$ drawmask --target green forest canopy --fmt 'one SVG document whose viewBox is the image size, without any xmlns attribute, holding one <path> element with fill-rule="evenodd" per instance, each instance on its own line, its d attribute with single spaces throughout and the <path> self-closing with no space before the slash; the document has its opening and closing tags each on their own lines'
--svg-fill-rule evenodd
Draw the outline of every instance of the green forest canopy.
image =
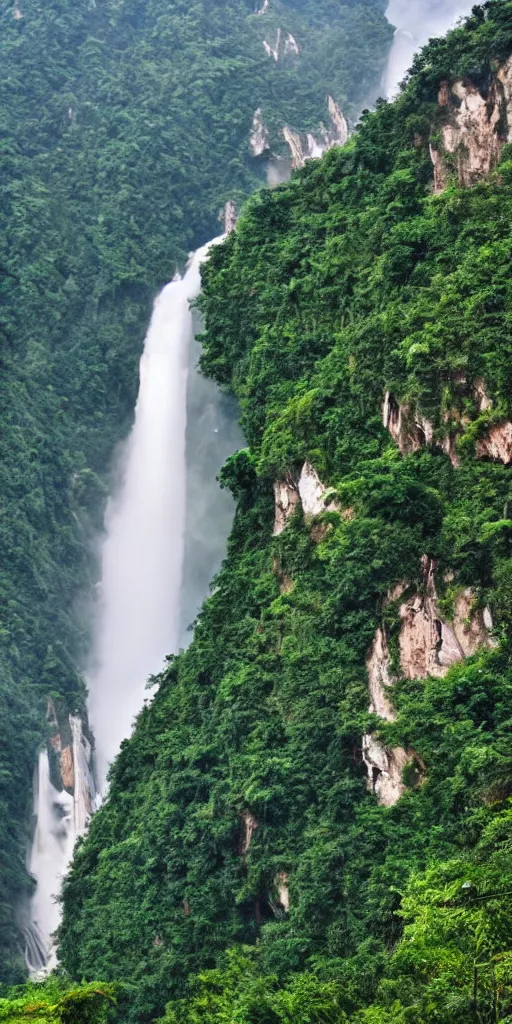
<svg viewBox="0 0 512 1024">
<path fill-rule="evenodd" d="M 261 181 L 263 170 L 250 156 L 248 140 L 256 101 L 264 107 L 277 146 L 279 118 L 289 117 L 300 131 L 325 116 L 326 50 L 336 39 L 336 61 L 331 60 L 328 85 L 352 117 L 380 79 L 391 31 L 384 18 L 385 1 L 273 3 L 273 10 L 301 43 L 301 57 L 276 64 L 264 55 L 262 20 L 245 0 L 165 0 L 72 0 L 10 0 L 0 5 L 1 143 L 0 327 L 2 342 L 0 437 L 1 551 L 0 709 L 3 725 L 0 778 L 0 980 L 15 982 L 24 977 L 23 951 L 15 911 L 31 886 L 24 866 L 29 839 L 32 778 L 38 745 L 46 737 L 46 703 L 51 696 L 61 714 L 84 709 L 85 691 L 81 673 L 89 641 L 83 612 L 97 574 L 90 539 L 100 531 L 112 449 L 130 426 L 137 386 L 137 364 L 154 293 L 184 264 L 188 251 L 219 232 L 218 215 L 226 199 L 242 200 Z"/>
<path fill-rule="evenodd" d="M 439 133 L 438 83 L 463 75 L 483 89 L 512 50 L 512 2 L 491 0 L 444 41 L 434 42 L 417 58 L 410 83 L 399 100 L 365 116 L 350 144 L 307 166 L 277 191 L 260 191 L 246 204 L 236 232 L 213 252 L 203 276 L 203 369 L 237 396 L 248 447 L 229 460 L 221 477 L 238 501 L 226 562 L 202 611 L 191 648 L 171 661 L 152 704 L 144 709 L 112 772 L 109 800 L 95 817 L 65 885 L 60 957 L 71 976 L 131 982 L 125 1017 L 139 1023 L 163 1014 L 167 1023 L 349 1020 L 356 1024 L 489 1024 L 511 1020 L 511 653 L 511 471 L 504 463 L 476 457 L 476 441 L 511 414 L 510 254 L 512 245 L 512 153 L 506 146 L 498 170 L 470 189 L 459 188 L 455 175 L 442 195 L 433 195 L 429 143 Z M 435 564 L 440 606 L 449 621 L 458 594 L 470 587 L 474 606 L 493 610 L 497 646 L 485 647 L 440 678 L 400 678 L 398 656 L 399 604 L 385 599 L 401 583 L 421 592 L 423 554 Z M 273 480 L 296 471 L 309 458 L 339 505 L 309 524 L 298 509 L 284 532 L 273 538 Z M 382 742 L 414 752 L 403 797 L 393 807 L 380 807 L 366 785 L 360 738 L 377 730 Z M 366 656 L 383 613 L 397 680 L 393 692 L 397 720 L 385 723 L 369 714 Z M 432 419 L 434 443 L 403 455 L 381 423 L 385 390 Z M 458 424 L 456 468 L 442 447 L 452 424 Z M 493 408 L 480 411 L 472 386 L 483 378 Z M 289 887 L 289 908 L 280 897 L 283 878 Z"/>
</svg>

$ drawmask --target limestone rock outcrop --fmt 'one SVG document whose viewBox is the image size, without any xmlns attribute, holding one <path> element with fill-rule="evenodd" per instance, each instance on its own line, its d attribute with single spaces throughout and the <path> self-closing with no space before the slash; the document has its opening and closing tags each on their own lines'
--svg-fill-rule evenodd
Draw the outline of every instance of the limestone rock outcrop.
<svg viewBox="0 0 512 1024">
<path fill-rule="evenodd" d="M 290 55 L 297 56 L 301 53 L 296 40 L 293 35 L 289 32 L 283 35 L 281 28 L 278 27 L 275 44 L 270 44 L 267 40 L 263 40 L 263 45 L 267 56 L 272 57 L 277 62 L 281 56 L 285 57 Z M 266 7 L 255 13 L 260 14 L 265 13 Z"/>
<path fill-rule="evenodd" d="M 489 634 L 492 624 L 489 610 L 475 607 L 476 595 L 471 588 L 462 589 L 455 598 L 452 624 L 444 621 L 439 611 L 435 580 L 435 563 L 424 555 L 422 559 L 423 581 L 422 593 L 414 595 L 402 603 L 399 610 L 401 625 L 399 638 L 401 671 L 409 679 L 420 679 L 430 675 L 442 678 L 452 665 L 475 653 L 481 647 L 491 647 L 495 644 Z"/>
<path fill-rule="evenodd" d="M 258 107 L 253 114 L 251 135 L 249 141 L 251 152 L 254 157 L 259 157 L 269 150 L 269 133 L 263 121 L 262 108 Z"/>
<path fill-rule="evenodd" d="M 224 231 L 227 236 L 235 230 L 237 220 L 236 207 L 235 203 L 230 199 L 225 205 L 224 210 Z"/>
<path fill-rule="evenodd" d="M 262 42 L 267 56 L 272 57 L 277 62 L 279 59 L 280 48 L 281 42 L 281 37 L 282 33 L 279 27 L 277 31 L 276 41 L 274 45 L 269 44 L 266 39 Z"/>
<path fill-rule="evenodd" d="M 431 444 L 433 439 L 433 427 L 429 420 L 422 416 L 409 405 L 401 405 L 388 390 L 385 395 L 382 412 L 383 418 L 383 423 L 397 444 L 403 455 L 418 450 L 423 446 Z"/>
<path fill-rule="evenodd" d="M 475 607 L 476 594 L 472 588 L 466 588 L 458 594 L 454 604 L 453 632 L 465 658 L 475 654 L 478 649 L 484 647 L 494 647 L 496 642 L 489 634 L 493 627 L 492 617 L 489 609 Z"/>
<path fill-rule="evenodd" d="M 328 135 L 328 140 L 329 144 L 327 148 L 334 146 L 344 146 L 348 140 L 349 134 L 349 129 L 347 121 L 341 109 L 330 94 L 328 97 L 328 110 L 331 120 L 332 128 Z"/>
<path fill-rule="evenodd" d="M 434 562 L 424 556 L 422 560 L 424 583 L 422 593 L 414 595 L 402 604 L 399 611 L 401 623 L 399 639 L 401 670 L 408 679 L 420 679 L 430 675 L 441 677 L 445 675 L 451 665 L 463 658 L 463 651 L 451 627 L 442 620 L 437 605 L 437 597 L 434 578 Z"/>
<path fill-rule="evenodd" d="M 274 482 L 274 493 L 275 509 L 273 535 L 278 536 L 285 528 L 289 520 L 293 515 L 300 500 L 296 484 L 290 476 Z"/>
<path fill-rule="evenodd" d="M 368 788 L 377 795 L 379 803 L 388 807 L 394 805 L 403 793 L 405 788 L 402 782 L 402 773 L 405 766 L 412 760 L 412 756 L 401 747 L 389 747 L 384 745 L 372 734 L 365 734 L 362 743 L 362 756 L 368 772 Z M 391 672 L 391 660 L 384 626 L 378 626 L 366 664 L 367 668 L 370 700 L 369 711 L 388 721 L 394 721 L 396 716 L 390 700 L 389 690 L 396 681 Z"/>
<path fill-rule="evenodd" d="M 453 622 L 449 624 L 440 616 L 435 581 L 435 562 L 424 555 L 422 559 L 423 585 L 420 592 L 402 601 L 399 606 L 400 628 L 399 637 L 400 669 L 408 679 L 421 679 L 429 675 L 443 677 L 453 664 L 475 654 L 480 647 L 493 647 L 495 642 L 489 634 L 492 629 L 492 618 L 488 608 L 481 609 L 476 606 L 476 592 L 471 588 L 461 589 L 454 600 Z M 402 773 L 405 766 L 415 760 L 414 755 L 400 747 L 386 747 L 373 733 L 363 736 L 362 754 L 368 773 L 368 785 L 384 806 L 393 806 L 403 793 Z M 390 697 L 390 689 L 396 680 L 391 671 L 391 659 L 384 625 L 378 625 L 366 664 L 370 699 L 369 711 L 386 721 L 394 721 L 396 717 Z M 401 583 L 388 596 L 388 601 L 400 601 L 407 591 L 407 584 Z"/>
<path fill-rule="evenodd" d="M 402 773 L 407 764 L 411 762 L 413 756 L 407 753 L 402 747 L 389 748 L 384 746 L 372 734 L 367 734 L 363 737 L 362 750 L 363 759 L 368 771 L 369 787 L 376 795 L 383 806 L 389 807 L 394 805 L 400 798 L 405 790 L 402 780 Z"/>
<path fill-rule="evenodd" d="M 442 83 L 438 95 L 439 106 L 446 112 L 447 118 L 440 131 L 440 145 L 431 145 L 430 149 L 434 170 L 434 191 L 438 193 L 445 189 L 451 169 L 455 170 L 460 186 L 470 186 L 490 172 L 498 161 L 503 145 L 512 138 L 512 56 L 497 72 L 488 90 L 482 90 L 469 80 L 459 80 L 450 85 L 446 82 Z"/>
<path fill-rule="evenodd" d="M 287 872 L 279 872 L 276 876 L 274 883 L 280 907 L 285 913 L 289 912 L 290 903 L 289 888 L 289 880 Z"/>
<path fill-rule="evenodd" d="M 471 421 L 456 409 L 444 414 L 443 419 L 444 435 L 437 442 L 435 438 L 433 423 L 410 404 L 400 403 L 388 390 L 385 394 L 382 410 L 383 424 L 404 455 L 417 451 L 426 446 L 437 446 L 448 456 L 454 468 L 459 468 L 460 460 L 457 450 L 457 438 L 461 436 Z M 475 456 L 503 462 L 506 466 L 512 464 L 512 421 L 503 421 L 490 427 L 487 433 L 476 441 Z M 478 377 L 470 387 L 465 379 L 458 380 L 458 387 L 473 398 L 476 415 L 485 413 L 492 409 L 493 402 L 487 393 L 484 381 Z"/>
<path fill-rule="evenodd" d="M 274 495 L 275 505 L 273 535 L 278 536 L 284 529 L 300 503 L 306 518 L 312 518 L 325 511 L 341 511 L 334 497 L 329 500 L 330 489 L 322 483 L 316 471 L 310 462 L 306 459 L 297 480 L 290 475 L 274 482 Z M 343 514 L 349 519 L 352 514 L 352 510 L 348 509 Z"/>
<path fill-rule="evenodd" d="M 304 513 L 306 517 L 311 517 L 319 514 L 325 510 L 325 497 L 327 493 L 327 489 L 322 483 L 316 471 L 310 462 L 306 461 L 302 468 L 298 483 L 298 490 Z"/>
<path fill-rule="evenodd" d="M 287 33 L 284 43 L 284 55 L 292 54 L 298 56 L 300 52 L 299 47 L 294 37 L 291 33 Z"/>
<path fill-rule="evenodd" d="M 65 746 L 60 753 L 60 772 L 62 783 L 65 789 L 72 791 L 74 790 L 75 780 L 73 755 L 72 746 Z"/>
<path fill-rule="evenodd" d="M 507 465 L 512 464 L 512 423 L 508 421 L 498 424 L 493 425 L 489 430 L 486 436 L 479 439 L 476 443 L 476 454 L 478 457 L 491 459 L 495 461 L 500 461 Z"/>
<path fill-rule="evenodd" d="M 349 127 L 346 119 L 341 109 L 332 96 L 328 96 L 328 113 L 331 127 L 327 128 L 323 122 L 316 133 L 309 133 L 304 137 L 294 129 L 287 125 L 283 127 L 282 132 L 291 154 L 292 169 L 303 167 L 307 160 L 320 157 L 328 150 L 334 147 L 346 145 L 349 135 Z"/>
<path fill-rule="evenodd" d="M 240 849 L 241 855 L 245 856 L 249 850 L 252 840 L 254 832 L 258 827 L 259 823 L 253 814 L 249 810 L 244 810 L 240 815 L 243 827 L 243 831 Z"/>
<path fill-rule="evenodd" d="M 369 711 L 384 719 L 392 722 L 396 716 L 387 692 L 394 682 L 390 669 L 390 656 L 384 626 L 378 626 L 370 653 L 366 663 L 368 674 L 370 701 Z"/>
<path fill-rule="evenodd" d="M 282 130 L 283 137 L 290 151 L 292 165 L 292 169 L 303 167 L 307 159 L 310 158 L 309 145 L 304 146 L 301 135 L 286 124 Z"/>
<path fill-rule="evenodd" d="M 53 765 L 53 783 L 58 791 L 65 790 L 73 799 L 73 817 L 76 834 L 80 835 L 84 833 L 94 808 L 95 798 L 95 787 L 92 769 L 92 750 L 80 716 L 68 714 L 59 716 L 54 701 L 48 701 L 47 717 L 51 730 L 48 742 L 48 750 L 51 756 Z"/>
</svg>

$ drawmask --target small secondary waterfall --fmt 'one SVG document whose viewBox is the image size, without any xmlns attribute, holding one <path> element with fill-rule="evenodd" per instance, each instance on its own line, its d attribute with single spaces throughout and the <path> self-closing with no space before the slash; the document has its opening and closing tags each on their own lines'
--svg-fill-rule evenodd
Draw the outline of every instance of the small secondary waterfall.
<svg viewBox="0 0 512 1024">
<path fill-rule="evenodd" d="M 200 265 L 216 239 L 194 253 L 184 277 L 168 283 L 156 300 L 140 364 L 140 385 L 133 429 L 124 453 L 121 487 L 109 501 L 106 516 L 106 534 L 102 551 L 102 576 L 97 625 L 94 640 L 94 662 L 88 675 L 90 721 L 96 744 L 96 767 L 100 790 L 104 793 L 108 767 L 124 739 L 130 735 L 133 721 L 143 704 L 147 678 L 162 669 L 166 655 L 177 649 L 180 635 L 180 595 L 184 550 L 186 492 L 186 393 L 189 345 L 194 329 L 189 303 L 200 290 Z"/>
<path fill-rule="evenodd" d="M 75 837 L 73 817 L 73 797 L 64 790 L 60 793 L 50 782 L 50 769 L 48 752 L 45 748 L 39 755 L 34 791 L 34 813 L 36 817 L 36 828 L 28 867 L 37 882 L 30 908 L 30 924 L 26 931 L 26 962 L 31 976 L 36 979 L 55 966 L 55 956 L 51 936 L 59 924 L 59 908 L 55 900 L 72 854 Z"/>
<path fill-rule="evenodd" d="M 415 53 L 432 37 L 444 35 L 462 17 L 470 13 L 474 0 L 390 0 L 386 13 L 387 19 L 396 29 L 385 76 L 385 93 L 390 100 L 396 95 L 399 85 L 411 65 Z"/>
<path fill-rule="evenodd" d="M 77 716 L 70 715 L 65 724 L 70 743 L 63 747 L 60 732 L 54 733 L 48 747 L 40 751 L 34 782 L 34 807 L 35 829 L 28 867 L 36 882 L 36 887 L 29 904 L 24 930 L 26 943 L 25 958 L 30 977 L 35 980 L 43 978 L 57 963 L 55 944 L 52 936 L 59 924 L 60 910 L 57 900 L 63 879 L 71 860 L 76 839 L 84 833 L 94 804 L 94 786 L 90 765 L 91 747 L 82 730 L 82 720 Z M 50 758 L 53 762 L 53 773 Z"/>
</svg>

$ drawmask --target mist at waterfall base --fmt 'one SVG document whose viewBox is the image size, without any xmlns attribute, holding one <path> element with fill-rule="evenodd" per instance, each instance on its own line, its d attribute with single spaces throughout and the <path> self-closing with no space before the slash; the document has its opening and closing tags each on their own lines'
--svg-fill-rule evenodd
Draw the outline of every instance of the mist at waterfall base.
<svg viewBox="0 0 512 1024">
<path fill-rule="evenodd" d="M 470 13 L 474 0 L 422 0 L 390 0 L 386 13 L 387 19 L 396 29 L 387 67 L 384 86 L 385 95 L 391 99 L 397 94 L 399 84 L 404 78 L 412 63 L 414 55 L 430 38 L 444 35 L 448 30 L 454 26 L 459 18 L 466 16 Z"/>
<path fill-rule="evenodd" d="M 229 495 L 218 496 L 219 488 L 215 478 L 224 458 L 237 447 L 231 427 L 235 410 L 228 410 L 214 384 L 202 380 L 194 366 L 197 360 L 193 318 L 189 303 L 200 290 L 200 265 L 217 239 L 195 252 L 183 278 L 168 283 L 156 300 L 140 364 L 140 384 L 133 429 L 122 457 L 121 484 L 117 494 L 110 499 L 106 515 L 97 621 L 94 633 L 94 662 L 88 674 L 90 720 L 96 746 L 96 768 L 100 792 L 105 793 L 107 769 L 124 739 L 130 735 L 134 719 L 148 696 L 146 681 L 163 668 L 166 656 L 176 651 L 186 638 L 186 628 L 208 590 L 209 578 L 221 562 L 233 510 Z"/>
</svg>

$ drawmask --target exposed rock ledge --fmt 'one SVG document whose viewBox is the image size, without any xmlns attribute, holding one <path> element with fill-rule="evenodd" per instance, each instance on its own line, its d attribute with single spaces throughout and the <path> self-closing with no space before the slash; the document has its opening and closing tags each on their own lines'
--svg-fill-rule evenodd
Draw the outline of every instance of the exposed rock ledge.
<svg viewBox="0 0 512 1024">
<path fill-rule="evenodd" d="M 327 501 L 330 490 L 323 484 L 311 463 L 307 459 L 302 468 L 297 482 L 291 475 L 274 483 L 275 513 L 273 532 L 274 537 L 279 535 L 285 528 L 300 502 L 306 518 L 311 518 L 325 511 L 334 511 L 339 510 L 339 505 L 333 500 Z"/>
<path fill-rule="evenodd" d="M 434 439 L 434 428 L 431 422 L 409 403 L 400 404 L 388 390 L 385 395 L 383 406 L 383 423 L 404 455 L 420 450 L 423 446 L 437 445 L 449 457 L 454 468 L 459 468 L 460 460 L 456 450 L 456 438 L 471 421 L 465 416 L 461 416 L 455 409 L 451 415 L 451 429 L 438 443 Z M 507 421 L 490 426 L 487 435 L 477 440 L 475 447 L 475 456 L 503 462 L 506 466 L 512 464 L 512 423 Z M 492 402 L 487 393 L 483 381 L 476 379 L 472 387 L 472 394 L 477 415 L 489 411 L 492 407 Z M 458 382 L 468 390 L 464 380 Z"/>
<path fill-rule="evenodd" d="M 277 900 L 271 900 L 271 905 L 274 912 L 278 917 L 284 913 L 288 913 L 290 905 L 289 886 L 289 878 L 287 872 L 281 871 L 276 876 L 274 880 L 274 884 Z"/>
<path fill-rule="evenodd" d="M 491 427 L 486 437 L 479 439 L 476 444 L 476 456 L 491 459 L 495 461 L 500 461 L 507 465 L 512 464 L 512 423 L 507 421 Z"/>
<path fill-rule="evenodd" d="M 413 759 L 402 747 L 391 748 L 385 746 L 374 736 L 366 733 L 362 742 L 362 756 L 368 772 L 368 788 L 377 795 L 379 802 L 384 806 L 392 806 L 399 800 L 405 788 L 402 782 L 402 773 L 405 766 Z M 388 721 L 393 721 L 396 716 L 387 692 L 395 681 L 390 670 L 390 655 L 384 626 L 378 626 L 367 663 L 370 701 L 369 711 Z"/>
<path fill-rule="evenodd" d="M 489 635 L 492 622 L 489 610 L 475 608 L 475 592 L 470 588 L 461 591 L 455 599 L 453 620 L 450 625 L 443 621 L 439 609 L 434 575 L 436 566 L 432 559 L 422 556 L 423 593 L 415 595 L 401 604 L 399 612 L 401 623 L 399 639 L 401 671 L 408 679 L 421 679 L 429 675 L 442 678 L 452 665 L 475 653 L 481 647 L 491 647 L 495 643 Z"/>
<path fill-rule="evenodd" d="M 475 608 L 475 593 L 470 587 L 460 591 L 454 603 L 453 621 L 450 626 L 442 619 L 439 610 L 434 576 L 435 566 L 433 561 L 424 556 L 422 560 L 423 584 L 422 592 L 401 603 L 399 611 L 400 619 L 399 647 L 401 672 L 409 679 L 420 679 L 430 675 L 442 678 L 454 663 L 474 654 L 479 648 L 495 646 L 489 632 L 492 628 L 492 618 L 488 608 Z M 375 736 L 368 734 L 363 737 L 363 759 L 368 771 L 368 785 L 384 806 L 393 806 L 403 793 L 402 774 L 404 767 L 413 760 L 413 756 L 401 747 L 391 748 L 384 746 Z M 395 681 L 390 669 L 391 660 L 384 626 L 378 626 L 367 663 L 370 702 L 369 710 L 384 720 L 393 721 L 396 716 L 389 697 L 389 691 Z M 406 590 L 406 584 L 401 584 L 389 596 L 389 600 L 398 600 Z"/>
<path fill-rule="evenodd" d="M 383 625 L 377 628 L 371 651 L 366 663 L 368 673 L 370 702 L 369 711 L 388 721 L 393 721 L 396 717 L 386 691 L 392 686 L 395 681 L 390 672 L 390 658 L 386 635 Z"/>
<path fill-rule="evenodd" d="M 319 157 L 328 150 L 337 146 L 345 146 L 349 136 L 349 129 L 347 121 L 341 109 L 332 96 L 328 96 L 328 112 L 331 125 L 329 129 L 322 123 L 316 135 L 309 132 L 305 138 L 298 132 L 286 125 L 282 130 L 283 136 L 289 148 L 292 161 L 292 168 L 298 168 L 303 166 L 307 160 Z"/>
<path fill-rule="evenodd" d="M 51 781 L 57 792 L 66 791 L 72 799 L 72 817 L 74 832 L 76 837 L 84 834 L 95 805 L 96 796 L 92 765 L 92 754 L 91 745 L 85 733 L 82 720 L 79 715 L 66 714 L 59 717 L 55 703 L 50 698 L 47 708 L 47 717 L 51 731 L 48 741 L 48 752 L 50 756 L 51 774 Z"/>
<path fill-rule="evenodd" d="M 441 144 L 437 147 L 431 145 L 430 149 L 434 170 L 434 191 L 438 193 L 446 188 L 451 166 L 456 169 L 459 185 L 470 186 L 490 172 L 498 161 L 504 143 L 512 140 L 512 56 L 496 73 L 489 89 L 485 94 L 469 81 L 457 81 L 451 86 L 446 82 L 442 83 L 438 96 L 439 106 L 447 111 L 448 119 L 441 129 Z"/>
<path fill-rule="evenodd" d="M 401 746 L 391 749 L 383 746 L 372 735 L 368 734 L 363 737 L 362 752 L 363 760 L 368 770 L 369 782 L 369 787 L 377 796 L 380 804 L 387 807 L 393 806 L 400 798 L 405 790 L 402 780 L 402 773 L 407 764 L 413 759 Z"/>
<path fill-rule="evenodd" d="M 281 55 L 286 56 L 290 55 L 298 56 L 300 52 L 299 47 L 293 35 L 288 32 L 284 37 L 280 27 L 277 31 L 276 41 L 274 45 L 269 44 L 267 40 L 263 40 L 263 46 L 268 57 L 272 57 L 277 62 Z M 259 13 L 265 13 L 262 9 Z"/>
<path fill-rule="evenodd" d="M 262 156 L 269 148 L 269 133 L 263 121 L 262 108 L 258 107 L 254 113 L 252 121 L 252 129 L 249 142 L 252 155 L 256 157 Z"/>
<path fill-rule="evenodd" d="M 258 821 L 250 811 L 244 810 L 240 815 L 243 827 L 243 832 L 240 849 L 241 856 L 245 856 L 249 850 L 251 844 L 254 831 L 259 827 Z"/>
<path fill-rule="evenodd" d="M 236 204 L 231 200 L 225 203 L 224 212 L 224 231 L 226 235 L 231 234 L 235 229 L 237 221 Z"/>
</svg>

